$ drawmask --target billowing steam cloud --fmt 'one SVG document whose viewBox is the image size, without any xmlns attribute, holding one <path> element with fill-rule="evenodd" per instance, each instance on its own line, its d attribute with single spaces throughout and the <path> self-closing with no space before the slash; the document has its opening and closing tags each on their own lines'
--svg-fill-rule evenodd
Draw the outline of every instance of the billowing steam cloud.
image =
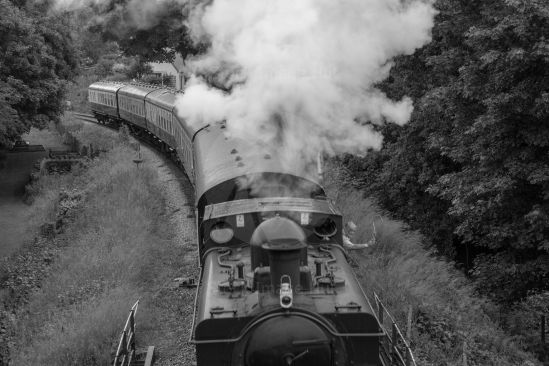
<svg viewBox="0 0 549 366">
<path fill-rule="evenodd" d="M 206 6 L 191 13 L 190 26 L 196 39 L 208 39 L 212 46 L 206 54 L 191 61 L 190 65 L 200 77 L 192 77 L 184 94 L 178 101 L 178 109 L 181 116 L 191 123 L 199 125 L 226 119 L 229 134 L 254 141 L 264 146 L 279 146 L 289 164 L 307 164 L 316 157 L 319 151 L 330 154 L 347 152 L 364 153 L 370 148 L 380 148 L 382 137 L 370 128 L 370 123 L 378 124 L 386 121 L 402 124 L 407 122 L 413 109 L 411 100 L 392 101 L 373 86 L 388 76 L 392 57 L 403 54 L 409 54 L 429 41 L 435 12 L 429 2 L 410 0 L 213 0 Z M 204 74 L 208 80 L 222 85 L 224 91 L 212 87 L 204 81 Z"/>
</svg>

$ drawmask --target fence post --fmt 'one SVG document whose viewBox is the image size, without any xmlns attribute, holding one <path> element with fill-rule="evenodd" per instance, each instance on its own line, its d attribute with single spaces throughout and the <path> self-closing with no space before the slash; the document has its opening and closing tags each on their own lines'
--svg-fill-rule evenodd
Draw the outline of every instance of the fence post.
<svg viewBox="0 0 549 366">
<path fill-rule="evenodd" d="M 135 324 L 134 313 L 134 309 L 133 309 L 129 312 L 131 313 L 130 316 L 130 329 L 133 334 L 134 331 Z"/>
<path fill-rule="evenodd" d="M 128 351 L 127 348 L 127 331 L 125 330 L 123 331 L 122 344 L 121 355 L 126 355 Z"/>
<path fill-rule="evenodd" d="M 130 346 L 132 351 L 135 351 L 135 320 L 134 316 L 135 312 L 135 309 L 132 308 L 130 318 L 130 327 L 131 337 L 130 342 L 131 342 Z"/>
<path fill-rule="evenodd" d="M 383 313 L 383 309 L 380 301 L 376 296 L 376 300 L 378 311 L 378 316 L 380 324 L 382 325 L 384 324 Z"/>
</svg>

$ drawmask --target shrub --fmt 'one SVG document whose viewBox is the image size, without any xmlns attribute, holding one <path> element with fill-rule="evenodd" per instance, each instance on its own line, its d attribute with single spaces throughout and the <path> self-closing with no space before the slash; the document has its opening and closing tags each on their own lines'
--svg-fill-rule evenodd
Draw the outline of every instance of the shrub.
<svg viewBox="0 0 549 366">
<path fill-rule="evenodd" d="M 335 203 L 346 219 L 352 219 L 359 227 L 354 241 L 363 243 L 375 239 L 375 245 L 362 251 L 350 252 L 350 259 L 358 264 L 357 275 L 366 293 L 377 292 L 402 328 L 406 322 L 409 306 L 413 308 L 412 346 L 420 365 L 461 365 L 465 353 L 469 365 L 521 365 L 536 358 L 521 350 L 518 343 L 495 324 L 494 319 L 499 310 L 490 302 L 475 296 L 474 288 L 461 272 L 455 269 L 453 263 L 438 258 L 422 244 L 423 238 L 419 233 L 411 231 L 402 222 L 391 220 L 370 199 L 366 199 L 348 183 L 349 172 L 331 164 L 327 170 L 325 185 L 330 197 L 335 198 Z"/>
</svg>

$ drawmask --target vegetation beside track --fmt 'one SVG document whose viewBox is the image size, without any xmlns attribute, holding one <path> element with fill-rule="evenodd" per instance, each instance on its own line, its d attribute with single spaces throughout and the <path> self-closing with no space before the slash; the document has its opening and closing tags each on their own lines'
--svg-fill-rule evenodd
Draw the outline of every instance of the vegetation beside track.
<svg viewBox="0 0 549 366">
<path fill-rule="evenodd" d="M 412 231 L 403 223 L 388 218 L 371 200 L 364 198 L 363 194 L 345 182 L 351 182 L 350 174 L 334 165 L 328 168 L 325 182 L 329 196 L 333 198 L 346 219 L 354 221 L 358 226 L 355 243 L 365 243 L 375 238 L 375 243 L 365 250 L 351 251 L 350 256 L 357 266 L 356 271 L 363 288 L 370 298 L 373 291 L 378 293 L 406 335 L 410 306 L 412 310 L 411 333 L 411 345 L 419 365 L 457 365 L 500 366 L 539 365 L 534 355 L 521 349 L 522 338 L 505 332 L 497 325 L 498 309 L 493 303 L 476 295 L 472 283 L 459 271 L 455 269 L 453 263 L 439 259 L 422 244 L 423 238 L 419 233 Z M 531 323 L 530 312 L 522 312 L 517 317 Z"/>
<path fill-rule="evenodd" d="M 46 176 L 35 185 L 37 221 L 54 223 L 61 218 L 61 231 L 53 240 L 55 250 L 49 250 L 46 257 L 23 253 L 24 263 L 29 261 L 49 262 L 48 269 L 41 271 L 28 287 L 28 296 L 22 300 L 10 327 L 13 364 L 48 365 L 80 364 L 89 365 L 109 363 L 112 353 L 129 308 L 137 298 L 141 299 L 138 317 L 141 345 L 156 344 L 159 322 L 158 309 L 165 305 L 159 299 L 159 293 L 166 293 L 166 283 L 179 274 L 181 264 L 186 261 L 181 250 L 169 245 L 172 233 L 165 220 L 166 205 L 160 191 L 156 167 L 146 163 L 138 168 L 133 164 L 134 152 L 112 131 L 76 122 L 67 128 L 85 142 L 99 142 L 110 151 L 70 174 Z M 366 291 L 377 291 L 406 334 L 408 307 L 412 307 L 411 343 L 420 365 L 463 365 L 464 357 L 469 365 L 538 365 L 535 357 L 519 348 L 520 339 L 504 332 L 496 326 L 497 307 L 488 301 L 476 298 L 470 283 L 452 264 L 437 259 L 424 249 L 421 236 L 408 230 L 402 223 L 386 218 L 377 207 L 352 188 L 341 183 L 350 179 L 345 173 L 332 167 L 326 181 L 330 193 L 345 216 L 360 224 L 356 242 L 366 242 L 375 236 L 376 244 L 367 250 L 352 253 L 351 257 L 358 264 L 357 273 Z M 21 272 L 7 270 L 8 285 L 18 289 Z M 178 294 L 178 301 L 191 303 L 190 291 Z M 185 323 L 172 320 L 178 328 Z M 178 333 L 179 343 L 185 343 L 182 335 Z M 166 350 L 174 345 L 162 343 Z M 21 282 L 28 281 L 23 274 Z"/>
<path fill-rule="evenodd" d="M 116 133 L 109 131 L 87 133 L 85 127 L 76 132 L 84 140 L 96 141 L 98 137 L 110 150 L 68 174 L 45 176 L 34 185 L 35 220 L 46 222 L 44 235 L 19 253 L 3 270 L 4 281 L 1 300 L 6 311 L 2 313 L 3 338 L 9 346 L 9 355 L 4 352 L 4 359 L 14 365 L 94 365 L 112 363 L 113 353 L 129 310 L 137 299 L 141 300 L 137 316 L 139 332 L 138 345 L 154 344 L 150 337 L 158 330 L 163 304 L 158 297 L 164 292 L 167 283 L 180 274 L 184 253 L 181 247 L 172 244 L 173 232 L 166 219 L 166 206 L 156 167 L 146 160 L 137 168 L 133 161 L 136 153 Z M 185 299 L 185 294 L 178 300 L 191 302 L 192 297 Z"/>
</svg>

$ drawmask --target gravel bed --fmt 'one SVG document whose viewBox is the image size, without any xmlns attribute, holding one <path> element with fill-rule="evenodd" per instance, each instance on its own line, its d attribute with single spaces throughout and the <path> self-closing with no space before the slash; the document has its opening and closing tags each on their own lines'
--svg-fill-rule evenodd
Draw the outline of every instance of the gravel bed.
<svg viewBox="0 0 549 366">
<path fill-rule="evenodd" d="M 191 278 L 198 280 L 199 271 L 194 212 L 194 195 L 192 187 L 187 177 L 181 169 L 157 152 L 147 147 L 142 147 L 142 155 L 145 160 L 149 160 L 157 169 L 166 201 L 166 216 L 174 236 L 165 245 L 175 246 L 184 255 L 178 258 L 178 272 L 173 274 L 173 280 L 156 293 L 154 300 L 156 308 L 160 310 L 156 327 L 148 337 L 150 344 L 155 346 L 155 365 L 196 365 L 194 345 L 189 343 L 193 313 L 195 294 L 196 289 L 181 287 L 176 279 Z"/>
</svg>

